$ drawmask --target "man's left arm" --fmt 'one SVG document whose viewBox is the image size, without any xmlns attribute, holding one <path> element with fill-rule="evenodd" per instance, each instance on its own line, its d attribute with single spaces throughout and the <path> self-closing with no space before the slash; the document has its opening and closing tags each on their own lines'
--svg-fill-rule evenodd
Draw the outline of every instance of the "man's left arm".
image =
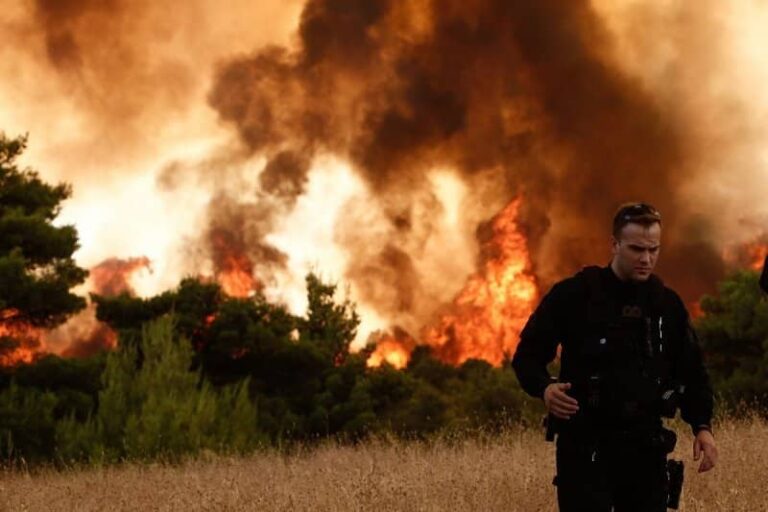
<svg viewBox="0 0 768 512">
<path fill-rule="evenodd" d="M 694 460 L 702 460 L 697 471 L 702 472 L 710 470 L 716 465 L 718 456 L 716 444 L 712 432 L 713 400 L 713 393 L 708 374 L 704 365 L 698 338 L 683 304 L 680 300 L 682 324 L 681 344 L 676 359 L 677 374 L 680 382 L 684 387 L 680 405 L 682 418 L 691 426 L 695 437 L 693 447 Z"/>
</svg>

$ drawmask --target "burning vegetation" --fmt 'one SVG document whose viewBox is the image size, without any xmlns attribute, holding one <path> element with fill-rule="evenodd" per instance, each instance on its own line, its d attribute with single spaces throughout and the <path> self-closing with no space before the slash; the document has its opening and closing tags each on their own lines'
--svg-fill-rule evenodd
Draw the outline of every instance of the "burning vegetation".
<svg viewBox="0 0 768 512">
<path fill-rule="evenodd" d="M 78 179 L 78 165 L 97 157 L 113 165 L 111 149 L 130 166 L 152 169 L 155 186 L 174 210 L 193 209 L 183 202 L 189 190 L 204 191 L 195 225 L 181 236 L 172 225 L 165 238 L 178 237 L 172 265 L 154 265 L 179 277 L 209 273 L 227 296 L 257 300 L 264 295 L 287 301 L 308 271 L 330 266 L 368 316 L 363 323 L 382 333 L 367 364 L 405 366 L 415 346 L 426 345 L 440 360 L 457 366 L 475 357 L 499 366 L 514 351 L 520 330 L 539 297 L 555 280 L 606 258 L 608 222 L 615 207 L 631 197 L 650 201 L 664 213 L 665 239 L 659 271 L 692 305 L 733 267 L 757 268 L 766 244 L 743 237 L 724 255 L 727 228 L 713 222 L 717 216 L 688 207 L 690 191 L 708 176 L 716 139 L 725 155 L 737 147 L 709 125 L 731 125 L 734 133 L 752 133 L 738 123 L 691 123 L 704 117 L 686 78 L 712 66 L 699 64 L 702 40 L 699 30 L 721 30 L 698 13 L 679 7 L 690 28 L 676 44 L 690 66 L 654 58 L 665 52 L 620 27 L 638 17 L 659 15 L 650 5 L 624 12 L 615 3 L 583 0 L 372 0 L 305 0 L 288 16 L 294 35 L 266 43 L 248 40 L 249 47 L 222 45 L 221 26 L 229 25 L 213 2 L 195 2 L 175 12 L 147 1 L 101 4 L 83 0 L 56 2 L 40 0 L 18 10 L 6 25 L 30 44 L 19 54 L 53 82 L 92 138 L 74 146 L 72 161 L 56 170 Z M 61 328 L 62 315 L 37 324 L 17 315 L 24 309 L 2 306 L 0 335 L 18 345 L 1 351 L 4 364 L 31 360 L 37 352 L 53 350 L 68 355 L 85 355 L 116 344 L 115 333 L 96 322 L 92 305 Z M 150 266 L 147 258 L 116 260 L 111 245 L 92 238 L 83 244 L 105 246 L 91 271 L 88 291 L 102 296 L 133 295 L 131 275 Z M 193 109 L 215 119 L 179 142 L 137 135 L 162 120 Z M 347 165 L 360 186 L 350 196 L 340 194 L 347 176 L 335 165 L 329 172 L 339 185 L 314 193 L 319 161 L 330 156 Z M 328 225 L 331 234 L 307 256 L 294 253 L 286 239 L 307 238 Z M 648 75 L 634 60 L 657 62 L 653 69 L 673 69 L 680 81 Z M 263 6 L 232 6 L 242 19 L 264 23 Z M 194 29 L 167 37 L 172 17 L 184 17 Z M 644 59 L 631 59 L 627 46 L 657 52 Z M 458 185 L 453 188 L 435 184 L 435 175 L 449 175 Z M 684 84 L 678 89 L 658 89 L 653 79 Z M 75 300 L 65 311 L 73 315 L 86 305 Z M 307 305 L 296 300 L 289 305 L 295 314 Z M 357 348 L 369 333 L 359 332 Z"/>
<path fill-rule="evenodd" d="M 744 244 L 739 246 L 729 248 L 723 252 L 723 258 L 734 267 L 739 268 L 747 268 L 758 271 L 762 269 L 765 259 L 768 254 L 768 244 L 766 236 L 762 236 Z"/>
<path fill-rule="evenodd" d="M 0 329 L 4 342 L 0 357 L 0 366 L 12 366 L 19 363 L 29 363 L 49 353 L 58 353 L 65 357 L 85 357 L 106 349 L 111 349 L 117 346 L 117 333 L 107 325 L 97 320 L 95 304 L 89 303 L 84 309 L 59 326 L 47 329 L 34 326 L 27 322 L 13 320 L 17 315 L 9 314 L 0 321 Z M 146 257 L 123 260 L 111 258 L 90 269 L 88 281 L 84 284 L 91 293 L 102 296 L 113 297 L 121 294 L 134 295 L 134 291 L 130 283 L 131 276 L 141 270 L 150 268 L 150 262 Z"/>
<path fill-rule="evenodd" d="M 518 341 L 518 336 L 534 307 L 538 292 L 527 250 L 525 237 L 520 233 L 517 221 L 520 199 L 511 203 L 486 225 L 487 239 L 482 246 L 482 271 L 470 277 L 464 287 L 435 325 L 427 328 L 422 343 L 432 348 L 432 353 L 440 359 L 451 364 L 458 365 L 471 358 L 482 359 L 497 365 L 513 354 Z M 379 366 L 383 360 L 401 369 L 407 364 L 410 353 L 416 344 L 411 338 L 400 338 L 396 335 L 386 335 L 377 341 L 377 347 L 368 360 L 369 366 Z"/>
<path fill-rule="evenodd" d="M 435 354 L 444 361 L 458 365 L 471 358 L 482 359 L 498 366 L 513 354 L 517 345 L 519 335 L 534 307 L 538 292 L 530 261 L 525 237 L 521 233 L 516 222 L 521 199 L 510 204 L 491 221 L 489 240 L 484 243 L 482 251 L 485 260 L 480 273 L 471 277 L 463 289 L 454 300 L 450 312 L 444 315 L 437 326 L 429 328 L 425 338 L 428 345 L 434 348 Z"/>
<path fill-rule="evenodd" d="M 216 279 L 221 285 L 224 292 L 233 297 L 248 297 L 260 288 L 253 274 L 253 266 L 250 259 L 245 253 L 242 247 L 235 243 L 222 232 L 214 231 L 211 236 L 211 242 L 216 270 Z"/>
<path fill-rule="evenodd" d="M 40 340 L 43 331 L 28 324 L 14 320 L 19 312 L 12 309 L 5 309 L 0 316 L 0 366 L 11 366 L 23 363 L 32 363 L 44 347 Z"/>
</svg>

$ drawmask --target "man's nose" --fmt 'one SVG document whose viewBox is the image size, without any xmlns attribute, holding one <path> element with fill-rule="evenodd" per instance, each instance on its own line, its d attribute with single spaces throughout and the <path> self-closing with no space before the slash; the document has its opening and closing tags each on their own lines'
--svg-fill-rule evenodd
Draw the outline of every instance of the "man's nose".
<svg viewBox="0 0 768 512">
<path fill-rule="evenodd" d="M 641 262 L 644 263 L 650 263 L 651 259 L 650 251 L 643 251 L 641 254 Z"/>
</svg>

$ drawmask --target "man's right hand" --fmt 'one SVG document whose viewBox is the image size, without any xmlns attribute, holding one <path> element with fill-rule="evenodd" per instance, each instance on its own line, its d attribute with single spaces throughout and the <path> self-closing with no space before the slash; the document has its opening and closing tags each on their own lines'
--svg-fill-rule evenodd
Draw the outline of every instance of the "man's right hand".
<svg viewBox="0 0 768 512">
<path fill-rule="evenodd" d="M 552 383 L 545 388 L 543 395 L 544 402 L 547 409 L 551 414 L 558 418 L 566 420 L 568 419 L 579 410 L 578 401 L 566 394 L 566 391 L 571 388 L 571 383 Z"/>
</svg>

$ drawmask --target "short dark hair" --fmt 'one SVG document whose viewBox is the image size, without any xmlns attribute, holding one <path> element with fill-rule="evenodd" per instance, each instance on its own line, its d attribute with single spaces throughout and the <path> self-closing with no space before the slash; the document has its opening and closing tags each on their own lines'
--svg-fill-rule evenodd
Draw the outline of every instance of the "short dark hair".
<svg viewBox="0 0 768 512">
<path fill-rule="evenodd" d="M 632 203 L 626 203 L 620 206 L 615 215 L 613 221 L 613 228 L 612 233 L 614 237 L 618 238 L 623 227 L 631 223 L 636 223 L 648 227 L 657 223 L 661 225 L 661 216 L 658 210 L 649 204 L 640 202 L 634 202 Z"/>
</svg>

